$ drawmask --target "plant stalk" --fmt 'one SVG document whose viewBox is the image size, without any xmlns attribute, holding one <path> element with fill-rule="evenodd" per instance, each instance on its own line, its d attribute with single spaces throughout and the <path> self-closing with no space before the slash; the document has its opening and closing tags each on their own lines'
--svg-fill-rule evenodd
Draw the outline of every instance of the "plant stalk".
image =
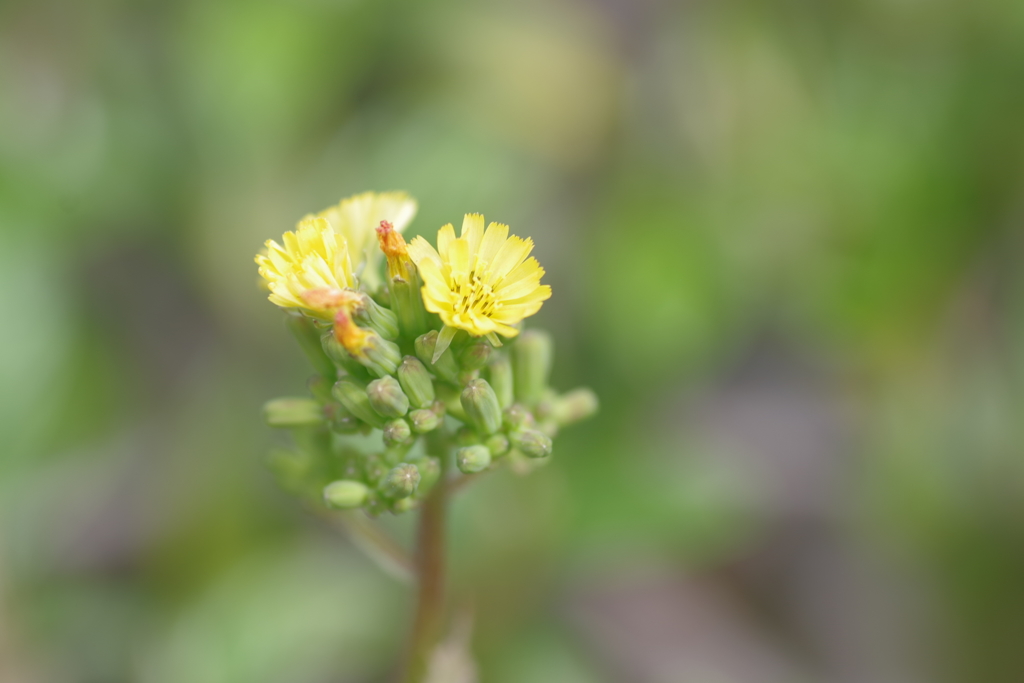
<svg viewBox="0 0 1024 683">
<path fill-rule="evenodd" d="M 421 506 L 418 529 L 415 562 L 417 573 L 417 600 L 415 617 L 408 645 L 405 674 L 401 680 L 405 683 L 424 683 L 428 674 L 431 656 L 442 635 L 445 613 L 445 558 L 446 536 L 446 509 L 449 488 L 442 472 L 442 478 L 433 488 Z"/>
</svg>

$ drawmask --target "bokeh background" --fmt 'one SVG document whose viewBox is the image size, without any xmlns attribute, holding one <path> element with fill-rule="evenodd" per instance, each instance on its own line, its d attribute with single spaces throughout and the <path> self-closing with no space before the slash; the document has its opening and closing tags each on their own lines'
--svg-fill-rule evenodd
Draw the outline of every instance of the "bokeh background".
<svg viewBox="0 0 1024 683">
<path fill-rule="evenodd" d="M 263 458 L 277 437 L 259 421 L 264 399 L 302 392 L 309 368 L 257 285 L 253 253 L 300 217 L 362 190 L 408 189 L 422 204 L 410 233 L 427 233 L 474 210 L 534 237 L 556 295 L 535 319 L 558 339 L 556 386 L 591 385 L 604 401 L 601 417 L 561 435 L 553 464 L 524 479 L 500 472 L 468 490 L 454 508 L 453 592 L 474 624 L 473 649 L 485 682 L 506 683 L 1009 683 L 1024 680 L 1024 3 L 1013 0 L 689 0 L 524 0 L 517 2 L 318 0 L 7 0 L 0 5 L 0 676 L 3 683 L 367 683 L 387 680 L 408 623 L 412 594 L 276 488 Z M 408 520 L 392 520 L 394 533 L 408 535 Z"/>
</svg>

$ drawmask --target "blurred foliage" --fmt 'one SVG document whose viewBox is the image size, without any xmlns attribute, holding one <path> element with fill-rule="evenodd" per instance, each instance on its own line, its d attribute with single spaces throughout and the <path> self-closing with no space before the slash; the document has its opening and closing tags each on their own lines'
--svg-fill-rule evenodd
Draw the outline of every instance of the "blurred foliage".
<svg viewBox="0 0 1024 683">
<path fill-rule="evenodd" d="M 526 480 L 502 475 L 476 485 L 455 507 L 455 592 L 475 612 L 480 667 L 496 681 L 712 680 L 699 672 L 668 679 L 630 669 L 630 656 L 577 626 L 578 602 L 641 565 L 725 584 L 787 658 L 805 663 L 811 680 L 881 680 L 889 659 L 850 637 L 850 623 L 885 623 L 885 611 L 848 612 L 840 570 L 814 559 L 835 546 L 885 568 L 873 593 L 914 585 L 902 616 L 910 635 L 896 640 L 899 680 L 1017 681 L 1022 667 L 1024 538 L 1024 268 L 1024 4 L 1010 0 L 697 2 L 602 0 L 502 3 L 329 0 L 7 1 L 0 12 L 0 329 L 0 681 L 385 681 L 405 626 L 409 594 L 276 490 L 261 460 L 273 437 L 258 419 L 263 397 L 302 392 L 305 373 L 276 312 L 257 289 L 252 253 L 304 215 L 364 189 L 405 189 L 421 201 L 415 234 L 478 210 L 532 236 L 555 293 L 538 322 L 556 332 L 561 388 L 590 383 L 602 397 L 602 419 L 565 435 L 556 462 Z"/>
</svg>

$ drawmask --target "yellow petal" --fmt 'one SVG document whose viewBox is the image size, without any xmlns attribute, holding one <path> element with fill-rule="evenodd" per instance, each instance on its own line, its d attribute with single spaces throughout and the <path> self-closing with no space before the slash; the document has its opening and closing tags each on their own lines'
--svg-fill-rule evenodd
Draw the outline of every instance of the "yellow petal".
<svg viewBox="0 0 1024 683">
<path fill-rule="evenodd" d="M 441 256 L 442 260 L 447 261 L 451 243 L 455 241 L 455 234 L 453 225 L 449 223 L 445 225 L 439 230 L 437 240 L 437 251 Z"/>
<path fill-rule="evenodd" d="M 509 237 L 501 247 L 493 260 L 489 273 L 492 282 L 497 282 L 508 274 L 527 258 L 533 247 L 532 240 L 528 239 L 524 240 L 514 235 Z"/>
<path fill-rule="evenodd" d="M 410 257 L 418 268 L 422 268 L 422 264 L 426 261 L 430 261 L 440 266 L 442 261 L 438 253 L 430 243 L 421 236 L 416 236 L 408 245 L 408 249 Z"/>
<path fill-rule="evenodd" d="M 485 268 L 489 268 L 492 261 L 500 248 L 507 238 L 509 229 L 507 225 L 492 222 L 488 226 L 480 247 L 478 263 Z"/>
<path fill-rule="evenodd" d="M 484 216 L 479 213 L 465 214 L 460 237 L 468 241 L 469 247 L 469 253 L 471 257 L 477 255 L 484 235 Z"/>
</svg>

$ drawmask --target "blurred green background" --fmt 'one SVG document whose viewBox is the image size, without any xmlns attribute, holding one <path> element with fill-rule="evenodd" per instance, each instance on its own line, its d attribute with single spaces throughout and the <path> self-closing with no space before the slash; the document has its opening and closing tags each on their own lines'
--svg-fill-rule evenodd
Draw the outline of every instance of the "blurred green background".
<svg viewBox="0 0 1024 683">
<path fill-rule="evenodd" d="M 454 508 L 453 592 L 474 623 L 473 649 L 485 683 L 799 683 L 1018 682 L 1024 674 L 1024 2 L 1013 0 L 720 0 L 526 0 L 517 3 L 395 0 L 95 1 L 8 0 L 0 4 L 0 658 L 3 683 L 310 683 L 387 681 L 409 619 L 412 594 L 277 489 L 262 460 L 277 437 L 259 421 L 264 399 L 302 392 L 309 368 L 257 284 L 253 253 L 300 218 L 361 190 L 407 189 L 422 205 L 410 234 L 427 234 L 473 210 L 533 237 L 555 295 L 534 320 L 557 336 L 556 386 L 591 385 L 604 402 L 601 416 L 560 436 L 553 464 L 524 479 L 500 472 L 467 491 Z M 409 519 L 388 522 L 407 536 Z"/>
</svg>

